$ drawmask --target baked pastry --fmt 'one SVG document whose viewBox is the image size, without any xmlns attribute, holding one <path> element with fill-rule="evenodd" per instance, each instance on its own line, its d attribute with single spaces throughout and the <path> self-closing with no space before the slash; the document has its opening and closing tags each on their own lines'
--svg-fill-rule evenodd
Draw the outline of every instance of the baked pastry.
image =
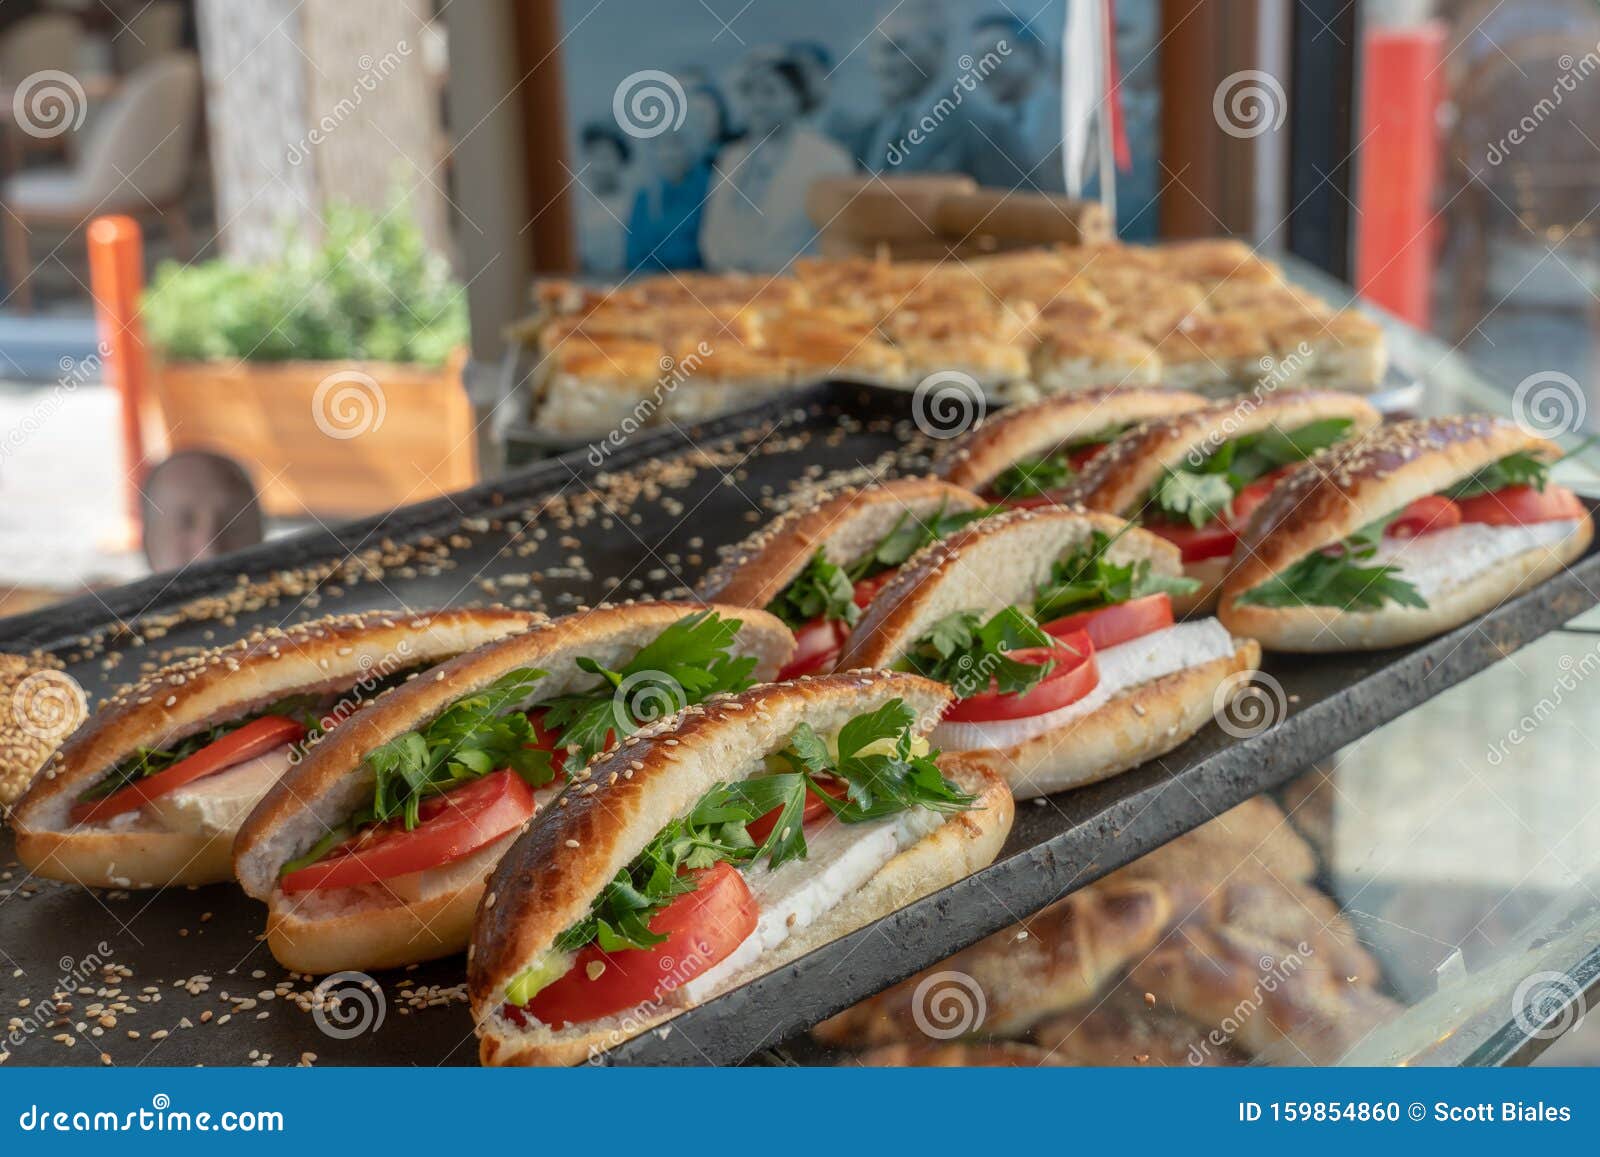
<svg viewBox="0 0 1600 1157">
<path fill-rule="evenodd" d="M 1172 750 L 1206 724 L 1260 660 L 1255 642 L 1233 637 L 1214 619 L 1174 624 L 1172 595 L 1187 596 L 1196 584 L 1182 577 L 1176 547 L 1113 516 L 1057 506 L 1005 513 L 976 522 L 921 550 L 876 595 L 845 643 L 837 666 L 911 669 L 952 684 L 958 699 L 932 736 L 955 766 L 979 766 L 1003 776 L 1019 800 L 1096 782 Z"/>
<path fill-rule="evenodd" d="M 1071 483 L 1101 449 L 1137 423 L 1204 407 L 1208 402 L 1197 394 L 1156 388 L 1110 387 L 1051 398 L 1032 404 L 1009 407 L 994 416 L 986 416 L 976 428 L 963 437 L 943 463 L 942 474 L 949 482 L 981 494 L 993 501 L 1016 506 L 1045 506 L 1062 498 Z"/>
<path fill-rule="evenodd" d="M 1096 457 L 1071 488 L 1068 497 L 1089 507 L 1132 519 L 1180 548 L 1185 574 L 1201 583 L 1193 599 L 1180 604 L 1184 610 L 1210 608 L 1229 567 L 1242 524 L 1289 469 L 1323 447 L 1359 438 L 1381 421 L 1378 412 L 1362 399 L 1335 391 L 1265 391 L 1236 403 L 1220 403 L 1135 427 Z"/>
<path fill-rule="evenodd" d="M 1171 923 L 1170 901 L 1162 887 L 1145 880 L 1086 887 L 1018 924 L 977 942 L 933 967 L 861 1002 L 814 1027 L 811 1035 L 828 1045 L 855 1047 L 924 1040 L 928 1023 L 946 1029 L 940 1018 L 940 1001 L 946 998 L 971 1011 L 969 1035 L 1016 1038 L 1042 1020 L 1087 1002 L 1111 979 L 1152 948 Z M 940 993 L 951 974 L 957 974 L 959 988 Z"/>
<path fill-rule="evenodd" d="M 1010 798 L 998 779 L 970 771 L 944 772 L 932 764 L 920 732 L 949 698 L 945 688 L 908 674 L 852 672 L 762 687 L 692 707 L 652 728 L 589 767 L 585 781 L 569 789 L 546 821 L 528 829 L 496 869 L 480 907 L 468 960 L 469 993 L 484 1064 L 563 1064 L 615 1045 L 986 866 L 998 852 L 1013 819 Z M 877 797 L 870 811 L 862 805 L 869 778 L 895 782 L 894 798 Z"/>
<path fill-rule="evenodd" d="M 1557 573 L 1585 552 L 1594 534 L 1590 510 L 1572 491 L 1549 482 L 1549 465 L 1561 455 L 1558 447 L 1506 420 L 1479 414 L 1397 423 L 1349 444 L 1329 448 L 1293 471 L 1251 515 L 1222 593 L 1219 615 L 1235 630 L 1248 630 L 1271 649 L 1308 652 L 1379 649 L 1414 642 L 1451 629 Z"/>
</svg>

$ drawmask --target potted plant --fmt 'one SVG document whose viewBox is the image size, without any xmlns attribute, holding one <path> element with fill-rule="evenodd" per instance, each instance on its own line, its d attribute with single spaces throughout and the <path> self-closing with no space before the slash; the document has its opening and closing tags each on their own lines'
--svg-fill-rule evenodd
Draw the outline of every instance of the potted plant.
<svg viewBox="0 0 1600 1157">
<path fill-rule="evenodd" d="M 279 260 L 255 266 L 220 259 L 186 266 L 165 263 L 142 302 L 142 319 L 154 353 L 151 382 L 172 449 L 206 448 L 230 455 L 251 471 L 267 512 L 280 515 L 368 513 L 468 486 L 476 479 L 472 407 L 461 380 L 467 331 L 464 293 L 402 208 L 382 215 L 344 205 L 329 210 L 320 242 L 287 243 Z"/>
</svg>

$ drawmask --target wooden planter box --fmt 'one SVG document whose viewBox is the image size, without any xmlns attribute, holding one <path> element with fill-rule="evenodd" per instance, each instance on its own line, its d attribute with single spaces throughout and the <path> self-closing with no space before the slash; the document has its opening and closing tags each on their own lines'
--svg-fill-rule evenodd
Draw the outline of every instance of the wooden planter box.
<svg viewBox="0 0 1600 1157">
<path fill-rule="evenodd" d="M 370 514 L 464 488 L 477 481 L 473 410 L 461 378 L 464 354 L 442 368 L 371 362 L 155 362 L 152 385 L 171 450 L 207 449 L 231 456 L 249 471 L 267 513 L 279 516 Z"/>
</svg>

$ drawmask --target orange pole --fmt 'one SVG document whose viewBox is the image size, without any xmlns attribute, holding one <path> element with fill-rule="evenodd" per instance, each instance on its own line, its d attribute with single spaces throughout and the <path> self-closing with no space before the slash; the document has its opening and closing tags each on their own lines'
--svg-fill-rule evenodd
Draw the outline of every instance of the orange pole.
<svg viewBox="0 0 1600 1157">
<path fill-rule="evenodd" d="M 137 531 L 141 530 L 140 488 L 146 465 L 140 418 L 147 378 L 147 362 L 138 310 L 143 287 L 142 236 L 138 222 L 127 216 L 102 216 L 92 221 L 87 232 L 92 295 L 95 302 L 100 343 L 99 352 L 105 362 L 107 381 L 119 392 L 125 476 L 125 499 L 130 524 Z"/>
</svg>

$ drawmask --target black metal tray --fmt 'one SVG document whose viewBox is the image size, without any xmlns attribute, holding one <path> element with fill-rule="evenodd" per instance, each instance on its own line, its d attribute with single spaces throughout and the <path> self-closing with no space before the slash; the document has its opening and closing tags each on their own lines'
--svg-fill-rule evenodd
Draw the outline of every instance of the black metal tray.
<svg viewBox="0 0 1600 1157">
<path fill-rule="evenodd" d="M 675 430 L 631 441 L 613 452 L 580 450 L 492 484 L 377 518 L 294 536 L 209 564 L 0 622 L 0 651 L 45 650 L 55 655 L 93 698 L 173 653 L 226 640 L 254 626 L 373 606 L 411 608 L 500 600 L 562 610 L 582 602 L 669 592 L 693 581 L 723 543 L 742 537 L 795 482 L 846 471 L 865 476 L 923 469 L 933 444 L 912 424 L 907 394 L 828 384 L 687 433 Z M 1269 726 L 1241 716 L 1230 733 L 1212 726 L 1167 757 L 1104 784 L 1021 806 L 1013 832 L 994 866 L 611 1051 L 606 1063 L 728 1063 L 776 1058 L 770 1047 L 833 1012 L 1023 917 L 1268 787 L 1590 608 L 1600 587 L 1600 556 L 1592 550 L 1569 571 L 1456 632 L 1414 647 L 1370 655 L 1270 659 L 1265 669 L 1282 692 L 1267 703 Z M 313 1052 L 318 1063 L 417 1064 L 470 1063 L 477 1055 L 456 958 L 382 976 L 384 1018 L 352 1035 L 334 1017 L 313 1017 L 295 1002 L 314 982 L 285 975 L 258 940 L 265 910 L 229 885 L 151 893 L 105 893 L 25 879 L 0 836 L 0 883 L 0 1009 L 27 1022 L 0 1042 L 18 1064 L 283 1064 Z M 85 1011 L 106 999 L 105 964 L 130 970 L 111 981 L 134 1011 L 106 1027 Z M 70 992 L 71 1010 L 40 1018 L 36 1011 L 59 990 Z M 586 525 L 568 524 L 577 507 L 590 510 Z"/>
</svg>

